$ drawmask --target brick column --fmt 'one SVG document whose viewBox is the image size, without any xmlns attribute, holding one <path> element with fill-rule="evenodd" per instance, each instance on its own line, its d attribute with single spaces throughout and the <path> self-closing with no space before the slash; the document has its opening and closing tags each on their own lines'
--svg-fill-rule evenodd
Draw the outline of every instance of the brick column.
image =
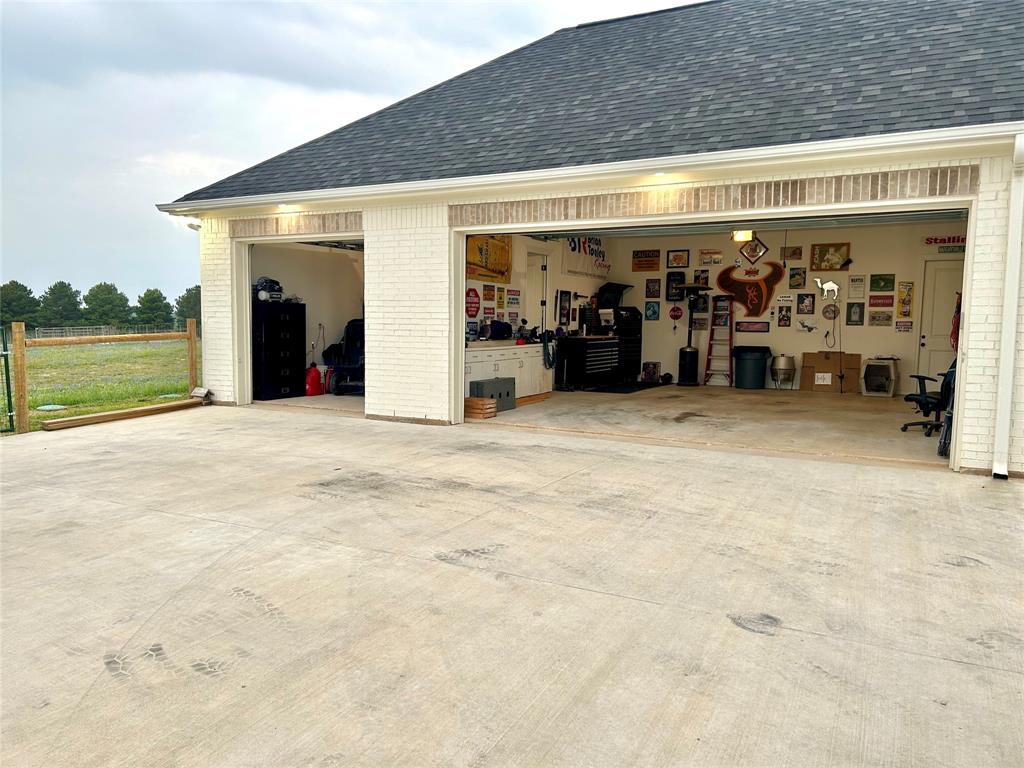
<svg viewBox="0 0 1024 768">
<path fill-rule="evenodd" d="M 367 416 L 449 422 L 450 373 L 450 247 L 447 206 L 443 204 L 422 205 L 367 208 L 363 214 L 365 287 L 366 381 L 365 411 Z"/>
</svg>

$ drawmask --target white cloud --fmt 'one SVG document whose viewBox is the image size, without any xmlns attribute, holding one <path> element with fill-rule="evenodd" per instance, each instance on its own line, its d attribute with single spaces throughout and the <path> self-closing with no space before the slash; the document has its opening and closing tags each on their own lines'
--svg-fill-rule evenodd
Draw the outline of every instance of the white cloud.
<svg viewBox="0 0 1024 768">
<path fill-rule="evenodd" d="M 559 28 L 598 18 L 617 16 L 675 3 L 592 2 L 470 3 L 74 3 L 4 3 L 2 29 L 2 255 L 0 280 L 19 279 L 39 292 L 56 279 L 67 279 L 83 290 L 102 280 L 113 280 L 132 297 L 149 287 L 159 287 L 172 297 L 199 280 L 195 232 L 168 222 L 154 207 L 327 132 Z"/>
</svg>

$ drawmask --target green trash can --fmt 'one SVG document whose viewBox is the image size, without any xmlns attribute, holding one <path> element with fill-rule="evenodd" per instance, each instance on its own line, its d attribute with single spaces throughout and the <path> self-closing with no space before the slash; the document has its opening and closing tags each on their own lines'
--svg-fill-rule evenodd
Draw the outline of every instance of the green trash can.
<svg viewBox="0 0 1024 768">
<path fill-rule="evenodd" d="M 741 346 L 733 346 L 732 353 L 734 360 L 734 387 L 745 389 L 764 389 L 768 362 L 773 356 L 770 348 L 766 346 Z"/>
</svg>

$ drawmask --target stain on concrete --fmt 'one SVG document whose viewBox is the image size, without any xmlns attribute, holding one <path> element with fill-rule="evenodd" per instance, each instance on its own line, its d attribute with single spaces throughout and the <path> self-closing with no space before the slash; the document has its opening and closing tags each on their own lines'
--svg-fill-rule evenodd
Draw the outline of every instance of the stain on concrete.
<svg viewBox="0 0 1024 768">
<path fill-rule="evenodd" d="M 988 650 L 998 650 L 1003 647 L 1010 646 L 1019 646 L 1023 643 L 1020 638 L 1008 632 L 1000 630 L 987 630 L 980 633 L 976 636 L 968 637 L 967 640 Z"/>
<path fill-rule="evenodd" d="M 131 677 L 132 664 L 128 657 L 119 653 L 108 653 L 103 658 L 104 665 L 109 674 L 118 679 L 126 679 Z"/>
<path fill-rule="evenodd" d="M 683 411 L 676 415 L 672 420 L 676 423 L 683 423 L 691 419 L 707 418 L 706 415 L 700 413 L 687 411 Z"/>
<path fill-rule="evenodd" d="M 766 613 L 758 613 L 754 614 L 728 614 L 728 617 L 735 626 L 746 631 L 757 634 L 775 636 L 777 627 L 781 626 L 781 622 L 778 618 Z"/>
<path fill-rule="evenodd" d="M 988 564 L 979 559 L 964 555 L 952 555 L 943 560 L 945 564 L 956 567 L 987 567 Z"/>
<path fill-rule="evenodd" d="M 225 666 L 223 662 L 215 659 L 201 659 L 193 661 L 190 665 L 193 671 L 208 677 L 221 676 L 225 674 Z"/>
<path fill-rule="evenodd" d="M 495 553 L 506 547 L 506 545 L 497 543 L 475 548 L 458 549 L 434 554 L 435 559 L 444 562 L 454 564 L 458 564 L 469 561 L 490 559 Z"/>
</svg>

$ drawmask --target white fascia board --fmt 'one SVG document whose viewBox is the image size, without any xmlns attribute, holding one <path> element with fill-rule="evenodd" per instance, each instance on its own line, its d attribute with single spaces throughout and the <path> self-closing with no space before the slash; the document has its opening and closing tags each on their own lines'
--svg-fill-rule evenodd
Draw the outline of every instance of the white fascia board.
<svg viewBox="0 0 1024 768">
<path fill-rule="evenodd" d="M 984 147 L 1005 144 L 1009 149 L 1015 136 L 1024 130 L 1024 121 L 900 133 L 734 150 L 488 175 L 223 198 L 206 201 L 176 202 L 157 205 L 158 210 L 177 215 L 189 215 L 224 209 L 273 205 L 317 203 L 361 199 L 395 198 L 416 195 L 447 193 L 471 193 L 501 187 L 604 181 L 627 176 L 718 170 L 730 168 L 832 160 L 871 159 L 918 150 L 949 150 L 961 147 L 975 151 Z"/>
</svg>

